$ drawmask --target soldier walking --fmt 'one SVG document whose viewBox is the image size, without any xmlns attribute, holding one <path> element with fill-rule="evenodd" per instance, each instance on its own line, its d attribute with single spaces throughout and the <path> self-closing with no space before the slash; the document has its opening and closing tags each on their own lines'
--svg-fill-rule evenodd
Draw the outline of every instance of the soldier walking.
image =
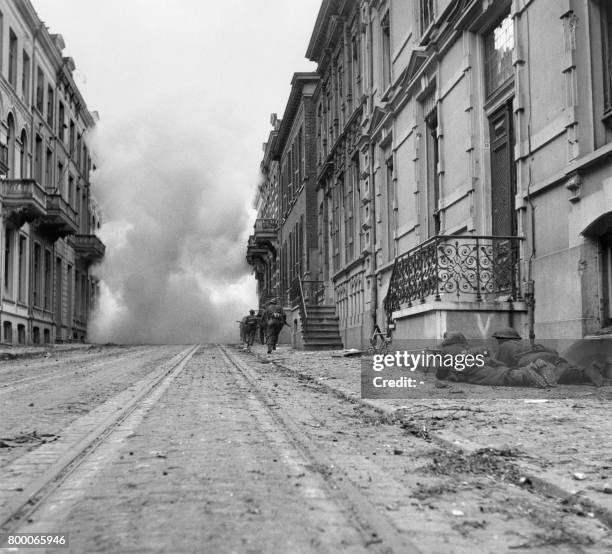
<svg viewBox="0 0 612 554">
<path fill-rule="evenodd" d="M 267 350 L 268 355 L 276 348 L 278 337 L 283 326 L 286 322 L 286 317 L 282 307 L 278 304 L 276 299 L 272 299 L 264 311 L 262 321 L 265 327 Z"/>
<path fill-rule="evenodd" d="M 251 347 L 255 339 L 256 331 L 257 333 L 258 319 L 254 310 L 250 310 L 249 315 L 246 316 L 244 320 L 246 345 L 247 351 L 250 352 L 251 351 Z"/>
</svg>

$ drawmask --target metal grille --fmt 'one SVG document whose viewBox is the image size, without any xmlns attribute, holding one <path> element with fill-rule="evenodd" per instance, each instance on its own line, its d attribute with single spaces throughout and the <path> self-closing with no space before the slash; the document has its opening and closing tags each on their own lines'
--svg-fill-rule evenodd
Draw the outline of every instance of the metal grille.
<svg viewBox="0 0 612 554">
<path fill-rule="evenodd" d="M 396 258 L 384 306 L 388 316 L 403 307 L 411 307 L 414 301 L 425 302 L 428 297 L 440 302 L 444 295 L 463 300 L 483 300 L 483 295 L 509 294 L 515 300 L 520 299 L 519 248 L 521 237 L 454 236 L 436 236 L 401 256 Z"/>
</svg>

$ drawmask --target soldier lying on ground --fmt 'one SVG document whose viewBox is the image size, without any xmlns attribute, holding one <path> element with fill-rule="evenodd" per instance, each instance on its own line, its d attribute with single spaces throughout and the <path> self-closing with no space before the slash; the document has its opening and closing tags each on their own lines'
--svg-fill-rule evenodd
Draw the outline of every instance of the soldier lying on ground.
<svg viewBox="0 0 612 554">
<path fill-rule="evenodd" d="M 523 340 L 515 329 L 509 327 L 496 330 L 491 337 L 496 339 L 499 346 L 496 358 L 501 362 L 512 368 L 523 367 L 532 362 L 537 361 L 546 362 L 550 367 L 543 368 L 540 372 L 551 387 L 558 383 L 563 384 L 574 384 L 591 383 L 597 387 L 602 386 L 603 382 L 600 366 L 596 361 L 584 368 L 572 364 L 559 355 L 557 351 L 539 344 L 532 344 L 528 341 Z"/>
<path fill-rule="evenodd" d="M 470 347 L 464 335 L 459 332 L 447 332 L 443 341 L 436 349 L 443 354 L 462 355 L 469 354 L 480 355 L 484 363 L 477 365 L 466 366 L 460 370 L 450 367 L 441 366 L 437 368 L 436 375 L 438 379 L 482 385 L 505 386 L 518 386 L 543 388 L 547 387 L 547 383 L 538 370 L 542 367 L 540 362 L 531 362 L 524 367 L 512 368 L 491 357 L 485 348 L 475 347 Z"/>
</svg>

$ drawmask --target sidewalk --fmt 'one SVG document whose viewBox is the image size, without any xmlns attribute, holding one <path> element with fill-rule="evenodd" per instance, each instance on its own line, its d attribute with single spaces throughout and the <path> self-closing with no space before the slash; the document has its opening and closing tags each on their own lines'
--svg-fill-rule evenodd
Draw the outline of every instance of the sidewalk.
<svg viewBox="0 0 612 554">
<path fill-rule="evenodd" d="M 341 352 L 320 351 L 314 352 L 297 351 L 283 345 L 269 357 L 264 346 L 256 345 L 253 353 L 261 360 L 270 359 L 293 371 L 309 377 L 341 394 L 399 419 L 411 433 L 469 451 L 481 448 L 491 448 L 509 453 L 515 462 L 529 475 L 539 480 L 556 495 L 573 495 L 587 506 L 591 504 L 607 513 L 603 518 L 612 521 L 612 458 L 609 442 L 612 431 L 610 394 L 612 387 L 606 386 L 600 389 L 587 385 L 560 386 L 551 390 L 513 388 L 514 398 L 499 398 L 509 388 L 450 383 L 442 389 L 433 375 L 416 374 L 425 382 L 425 390 L 432 398 L 401 400 L 365 400 L 361 398 L 360 383 L 361 357 L 337 357 Z M 566 394 L 572 398 L 558 398 Z"/>
<path fill-rule="evenodd" d="M 0 361 L 21 358 L 31 358 L 44 356 L 48 353 L 52 354 L 60 352 L 67 352 L 77 350 L 84 350 L 89 348 L 93 348 L 99 346 L 87 343 L 63 343 L 61 344 L 54 344 L 32 345 L 24 346 L 0 345 Z"/>
</svg>

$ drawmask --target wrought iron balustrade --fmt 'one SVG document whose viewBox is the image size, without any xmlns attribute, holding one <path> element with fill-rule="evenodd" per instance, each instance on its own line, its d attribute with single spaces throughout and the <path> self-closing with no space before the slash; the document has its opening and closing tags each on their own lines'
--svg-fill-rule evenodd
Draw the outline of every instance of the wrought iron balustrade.
<svg viewBox="0 0 612 554">
<path fill-rule="evenodd" d="M 254 228 L 255 232 L 267 232 L 276 233 L 278 226 L 276 220 L 271 218 L 258 218 L 255 222 Z"/>
<path fill-rule="evenodd" d="M 522 237 L 465 236 L 451 235 L 453 236 L 436 236 L 396 258 L 384 304 L 385 310 L 390 317 L 392 312 L 404 307 L 411 307 L 416 300 L 422 303 L 432 296 L 435 301 L 441 301 L 443 297 L 456 297 L 456 299 L 482 301 L 484 296 L 506 294 L 516 300 L 520 300 L 520 275 L 519 252 Z"/>
</svg>

